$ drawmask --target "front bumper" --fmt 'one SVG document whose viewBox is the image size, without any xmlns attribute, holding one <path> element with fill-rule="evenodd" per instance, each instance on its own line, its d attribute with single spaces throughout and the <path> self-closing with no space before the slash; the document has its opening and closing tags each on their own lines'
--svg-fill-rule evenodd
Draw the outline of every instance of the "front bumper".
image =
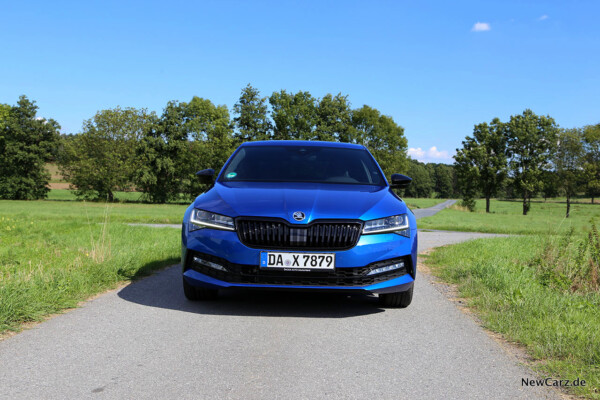
<svg viewBox="0 0 600 400">
<path fill-rule="evenodd" d="M 390 291 L 400 291 L 408 289 L 414 280 L 411 274 L 411 261 L 409 256 L 372 264 L 366 267 L 350 268 L 337 268 L 332 271 L 283 271 L 262 269 L 256 265 L 241 265 L 230 263 L 227 260 L 191 251 L 188 253 L 184 275 L 187 281 L 192 285 L 213 288 L 242 287 L 252 287 L 276 289 L 341 290 L 350 291 L 363 290 L 376 293 L 384 293 Z M 404 262 L 404 267 L 378 274 L 368 275 L 374 268 Z"/>
<path fill-rule="evenodd" d="M 233 283 L 222 281 L 200 273 L 194 270 L 188 270 L 183 274 L 187 282 L 195 286 L 200 286 L 214 289 L 229 288 L 246 288 L 269 289 L 300 290 L 330 291 L 349 292 L 366 292 L 380 294 L 398 292 L 408 290 L 414 285 L 414 279 L 409 275 L 407 275 L 384 282 L 378 283 L 373 285 L 352 287 L 353 286 L 322 286 L 300 285 L 283 285 L 261 284 L 253 284 Z"/>
<path fill-rule="evenodd" d="M 183 276 L 190 285 L 212 288 L 247 288 L 308 290 L 383 293 L 398 292 L 408 290 L 413 285 L 416 274 L 417 246 L 417 232 L 413 231 L 410 238 L 392 234 L 362 235 L 356 246 L 348 250 L 331 252 L 336 254 L 336 271 L 328 272 L 308 271 L 310 272 L 267 271 L 259 268 L 260 249 L 249 248 L 240 242 L 236 232 L 208 229 L 187 232 L 187 227 L 184 223 L 182 234 L 183 238 L 182 254 Z M 370 276 L 366 274 L 375 266 L 385 265 L 399 260 L 404 261 L 405 265 L 403 269 Z M 193 262 L 194 256 L 221 265 L 225 270 L 219 270 Z M 288 250 L 295 252 L 299 250 Z"/>
</svg>

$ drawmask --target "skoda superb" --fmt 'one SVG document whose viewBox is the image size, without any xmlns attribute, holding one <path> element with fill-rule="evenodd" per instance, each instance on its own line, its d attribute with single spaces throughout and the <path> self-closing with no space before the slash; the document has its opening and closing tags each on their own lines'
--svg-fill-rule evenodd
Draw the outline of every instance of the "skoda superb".
<svg viewBox="0 0 600 400">
<path fill-rule="evenodd" d="M 289 141 L 243 143 L 230 157 L 215 180 L 211 169 L 197 172 L 201 179 L 212 183 L 211 188 L 199 196 L 185 212 L 182 233 L 183 290 L 188 300 L 203 300 L 216 298 L 219 290 L 227 288 L 246 288 L 304 290 L 322 290 L 377 294 L 384 307 L 406 307 L 411 303 L 417 262 L 417 231 L 415 216 L 392 189 L 406 187 L 412 180 L 404 175 L 393 174 L 390 185 L 376 161 L 364 146 L 344 143 Z"/>
</svg>

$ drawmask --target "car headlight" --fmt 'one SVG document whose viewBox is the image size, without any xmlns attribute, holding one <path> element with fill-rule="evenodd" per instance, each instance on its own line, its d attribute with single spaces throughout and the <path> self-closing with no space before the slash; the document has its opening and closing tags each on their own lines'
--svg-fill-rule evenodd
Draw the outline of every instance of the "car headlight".
<svg viewBox="0 0 600 400">
<path fill-rule="evenodd" d="M 230 217 L 205 211 L 204 210 L 194 209 L 191 214 L 189 222 L 189 230 L 192 231 L 203 228 L 210 228 L 233 231 L 235 230 L 234 220 Z"/>
<path fill-rule="evenodd" d="M 409 220 L 407 214 L 403 214 L 374 220 L 366 221 L 364 225 L 362 233 L 365 234 L 392 233 L 396 233 L 403 236 L 410 237 L 410 231 Z"/>
</svg>

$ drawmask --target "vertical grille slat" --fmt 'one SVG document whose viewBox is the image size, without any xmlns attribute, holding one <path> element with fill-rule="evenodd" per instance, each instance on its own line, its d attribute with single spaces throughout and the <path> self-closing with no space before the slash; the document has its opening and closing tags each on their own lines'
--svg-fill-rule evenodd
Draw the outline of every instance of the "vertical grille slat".
<svg viewBox="0 0 600 400">
<path fill-rule="evenodd" d="M 258 247 L 268 249 L 319 249 L 323 250 L 332 249 L 345 249 L 353 247 L 359 239 L 362 223 L 358 221 L 346 222 L 341 221 L 323 222 L 315 221 L 309 226 L 290 224 L 282 221 L 264 220 L 255 220 L 244 217 L 236 221 L 238 236 L 241 242 L 251 247 Z"/>
<path fill-rule="evenodd" d="M 346 225 L 344 231 L 344 235 L 343 239 L 344 241 L 348 240 L 349 235 L 351 231 L 351 227 L 350 225 Z"/>
</svg>

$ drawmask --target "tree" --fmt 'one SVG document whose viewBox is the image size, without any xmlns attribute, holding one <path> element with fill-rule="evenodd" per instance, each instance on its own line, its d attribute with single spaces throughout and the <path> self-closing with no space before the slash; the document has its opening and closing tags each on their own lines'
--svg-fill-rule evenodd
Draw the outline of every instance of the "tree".
<svg viewBox="0 0 600 400">
<path fill-rule="evenodd" d="M 114 201 L 114 192 L 118 190 L 131 190 L 139 165 L 135 156 L 138 143 L 145 134 L 147 130 L 151 129 L 156 117 L 154 113 L 148 113 L 145 109 L 123 108 L 117 108 L 100 111 L 91 119 L 84 121 L 83 132 L 64 144 L 64 154 L 59 162 L 62 175 L 74 186 L 76 196 L 88 199 L 105 199 L 109 201 Z"/>
<path fill-rule="evenodd" d="M 463 143 L 463 148 L 461 152 L 461 162 L 467 162 L 472 166 L 478 170 L 477 176 L 480 189 L 486 200 L 486 212 L 490 213 L 490 199 L 497 195 L 499 188 L 501 188 L 507 174 L 507 161 L 506 138 L 504 131 L 504 124 L 496 117 L 489 125 L 485 122 L 474 126 L 473 137 L 467 136 Z M 467 168 L 460 168 L 461 172 L 465 173 L 472 178 L 474 174 Z"/>
<path fill-rule="evenodd" d="M 571 197 L 575 195 L 577 190 L 582 170 L 583 160 L 583 153 L 582 132 L 578 129 L 561 129 L 558 134 L 558 143 L 557 150 L 554 154 L 554 162 L 559 184 L 565 192 L 567 205 L 566 218 L 570 217 L 570 203 Z"/>
<path fill-rule="evenodd" d="M 463 149 L 457 149 L 455 157 L 455 168 L 457 179 L 457 184 L 459 191 L 462 195 L 463 200 L 462 205 L 468 208 L 471 212 L 475 210 L 476 206 L 476 199 L 479 194 L 479 188 L 480 174 L 479 169 L 476 165 L 474 159 L 471 155 L 468 146 L 463 142 Z"/>
<path fill-rule="evenodd" d="M 219 171 L 225 163 L 233 150 L 233 125 L 227 107 L 223 105 L 215 105 L 209 100 L 194 96 L 190 102 L 182 104 L 184 108 L 185 129 L 191 142 L 189 143 L 191 155 L 188 164 L 192 169 L 185 180 L 182 191 L 189 199 L 195 198 L 204 190 L 203 185 L 195 175 L 196 171 L 207 168 L 212 168 Z"/>
<path fill-rule="evenodd" d="M 193 140 L 205 143 L 208 149 L 208 158 L 201 160 L 211 167 L 217 169 L 222 167 L 231 153 L 233 145 L 233 125 L 231 121 L 228 109 L 225 105 L 214 105 L 210 100 L 201 98 L 194 96 L 190 102 L 185 104 L 185 125 L 191 140 Z"/>
<path fill-rule="evenodd" d="M 434 189 L 437 194 L 438 198 L 451 198 L 454 192 L 453 183 L 453 167 L 449 165 L 443 164 L 433 164 L 433 175 L 435 184 Z"/>
<path fill-rule="evenodd" d="M 527 215 L 530 207 L 530 199 L 542 186 L 542 173 L 548 166 L 556 142 L 557 126 L 554 120 L 548 116 L 539 116 L 527 108 L 521 115 L 511 116 L 510 121 L 505 125 L 506 129 L 508 147 L 508 154 L 511 159 L 509 165 L 514 184 L 521 194 L 523 202 L 523 215 Z"/>
<path fill-rule="evenodd" d="M 594 202 L 594 198 L 600 196 L 600 124 L 587 126 L 583 130 L 583 138 L 585 155 L 584 156 L 584 166 L 586 185 L 586 194 L 591 197 L 592 204 Z"/>
<path fill-rule="evenodd" d="M 348 98 L 340 93 L 334 97 L 330 94 L 325 95 L 318 103 L 316 111 L 317 117 L 315 135 L 315 140 L 349 142 L 356 142 L 356 133 L 352 123 L 352 112 Z"/>
<path fill-rule="evenodd" d="M 233 120 L 236 128 L 236 139 L 240 142 L 259 140 L 266 140 L 270 139 L 272 126 L 267 114 L 267 98 L 260 97 L 260 92 L 249 84 L 242 90 L 239 101 L 234 105 L 233 110 L 235 116 Z"/>
<path fill-rule="evenodd" d="M 282 90 L 279 92 L 275 92 L 270 96 L 269 100 L 272 110 L 272 118 L 274 122 L 274 128 L 273 139 L 278 140 L 285 140 L 289 139 L 298 140 L 316 140 L 315 132 L 317 120 L 317 108 L 316 104 L 317 100 L 308 92 L 299 91 L 295 95 Z"/>
<path fill-rule="evenodd" d="M 557 172 L 553 171 L 546 170 L 542 172 L 541 181 L 542 179 L 542 186 L 541 190 L 545 200 L 548 198 L 558 197 L 559 193 L 558 178 L 556 173 Z"/>
<path fill-rule="evenodd" d="M 0 199 L 24 200 L 39 199 L 45 198 L 49 190 L 48 186 L 50 175 L 45 167 L 45 163 L 50 159 L 59 139 L 59 133 L 60 127 L 56 121 L 37 117 L 37 106 L 25 96 L 21 96 L 16 106 L 0 105 Z"/>
<path fill-rule="evenodd" d="M 172 101 L 168 103 L 159 119 L 146 131 L 137 149 L 139 170 L 136 175 L 136 183 L 150 201 L 162 203 L 168 201 L 180 199 L 182 195 L 187 199 L 195 198 L 205 188 L 195 175 L 198 170 L 209 168 L 220 169 L 233 149 L 233 128 L 227 107 L 214 105 L 211 101 L 194 96 L 189 103 Z"/>
<path fill-rule="evenodd" d="M 405 170 L 408 166 L 407 161 L 407 140 L 404 136 L 404 130 L 401 126 L 397 125 L 391 117 L 383 115 L 377 110 L 366 105 L 353 111 L 352 116 L 352 124 L 355 130 L 355 142 L 366 146 L 371 152 L 380 165 L 384 172 L 388 178 L 391 174 Z"/>
<path fill-rule="evenodd" d="M 427 166 L 423 163 L 413 159 L 409 159 L 407 163 L 408 165 L 405 173 L 413 179 L 413 181 L 409 187 L 404 190 L 404 196 L 409 197 L 413 197 L 426 198 L 430 197 L 434 189 L 434 181 Z"/>
<path fill-rule="evenodd" d="M 194 172 L 193 163 L 191 163 L 190 144 L 185 126 L 185 109 L 180 103 L 171 101 L 166 106 L 160 119 L 154 122 L 150 129 L 146 130 L 136 149 L 139 167 L 136 172 L 134 180 L 138 188 L 144 192 L 144 196 L 152 202 L 161 203 L 178 199 L 185 181 Z"/>
<path fill-rule="evenodd" d="M 9 114 L 10 116 L 11 106 L 7 104 L 0 104 L 0 132 L 2 131 L 8 122 Z"/>
</svg>

